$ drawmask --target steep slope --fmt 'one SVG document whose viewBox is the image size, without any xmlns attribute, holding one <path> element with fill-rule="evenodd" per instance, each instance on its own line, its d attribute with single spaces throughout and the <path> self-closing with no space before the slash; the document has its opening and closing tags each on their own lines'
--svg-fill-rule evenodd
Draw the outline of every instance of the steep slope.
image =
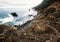
<svg viewBox="0 0 60 42">
<path fill-rule="evenodd" d="M 32 21 L 31 27 L 30 28 L 26 27 L 27 28 L 25 32 L 24 32 L 22 37 L 24 37 L 22 38 L 26 40 L 27 38 L 27 41 L 25 42 L 29 41 L 27 42 L 59 42 L 59 40 L 58 40 L 60 37 L 60 1 L 58 0 L 54 0 L 50 1 L 54 3 L 48 4 L 46 4 L 49 6 L 45 7 L 46 5 L 44 7 L 43 5 L 45 4 L 41 5 L 43 8 L 41 8 L 39 4 L 39 7 L 36 7 L 35 9 L 38 13 Z M 47 0 L 46 1 L 49 3 L 49 1 Z M 42 9 L 40 10 L 39 8 L 40 8 Z M 28 23 L 27 27 L 29 25 Z M 45 3 L 45 0 L 44 1 Z M 25 24 L 25 26 L 26 26 L 26 25 Z"/>
<path fill-rule="evenodd" d="M 15 27 L 10 27 L 2 24 L 1 26 L 0 24 L 0 42 L 18 42 L 20 37 L 20 35 L 19 35 L 17 30 L 15 29 L 13 28 Z"/>
<path fill-rule="evenodd" d="M 60 0 L 53 0 L 51 1 L 51 0 L 45 0 L 43 1 L 45 3 L 46 2 L 47 5 L 49 6 L 45 7 L 46 5 L 43 4 L 40 6 L 39 4 L 39 7 L 34 8 L 36 12 L 37 11 L 38 14 L 35 17 L 33 20 L 29 21 L 21 26 L 16 27 L 19 29 L 15 32 L 14 29 L 13 30 L 12 29 L 7 29 L 8 31 L 10 33 L 9 31 L 12 31 L 12 36 L 9 34 L 10 36 L 7 37 L 9 41 L 11 39 L 12 41 L 9 42 L 60 42 Z M 5 28 L 5 26 L 2 26 L 2 28 Z M 0 33 L 2 33 L 3 29 L 1 29 L 2 30 Z M 11 36 L 11 38 L 9 39 L 9 37 Z M 50 4 L 47 4 L 47 3 L 50 3 Z M 52 2 L 51 4 L 50 2 Z M 10 28 L 10 27 L 7 27 Z M 16 41 L 13 41 L 16 40 Z M 42 6 L 42 8 L 41 7 Z M 40 9 L 42 9 L 40 10 Z M 18 38 L 16 39 L 16 38 Z M 1 27 L 0 27 L 1 28 Z M 4 29 L 5 30 L 5 29 Z M 12 38 L 12 39 L 11 38 Z M 8 42 L 8 41 L 7 42 Z"/>
</svg>

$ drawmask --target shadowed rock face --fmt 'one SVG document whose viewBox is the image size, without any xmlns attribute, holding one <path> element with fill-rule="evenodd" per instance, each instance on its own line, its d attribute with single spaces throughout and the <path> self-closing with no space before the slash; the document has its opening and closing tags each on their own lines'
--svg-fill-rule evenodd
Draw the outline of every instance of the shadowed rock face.
<svg viewBox="0 0 60 42">
<path fill-rule="evenodd" d="M 43 2 L 37 6 L 33 8 L 36 10 L 39 10 L 44 9 L 48 7 L 55 2 L 60 1 L 60 0 L 43 0 Z"/>
<path fill-rule="evenodd" d="M 60 38 L 56 41 L 59 42 L 60 42 Z"/>
<path fill-rule="evenodd" d="M 0 27 L 0 34 L 3 33 L 3 28 Z"/>
</svg>

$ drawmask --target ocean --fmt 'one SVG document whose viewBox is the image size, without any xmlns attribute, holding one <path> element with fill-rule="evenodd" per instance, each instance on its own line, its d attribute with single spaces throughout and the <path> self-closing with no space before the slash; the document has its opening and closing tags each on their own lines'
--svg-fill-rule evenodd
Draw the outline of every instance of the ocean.
<svg viewBox="0 0 60 42">
<path fill-rule="evenodd" d="M 37 16 L 37 12 L 32 9 L 19 8 L 0 8 L 0 24 L 6 24 L 17 25 L 21 25 L 28 21 L 33 19 L 36 14 Z M 14 17 L 10 14 L 13 13 L 15 13 L 14 12 L 18 15 L 18 17 Z"/>
</svg>

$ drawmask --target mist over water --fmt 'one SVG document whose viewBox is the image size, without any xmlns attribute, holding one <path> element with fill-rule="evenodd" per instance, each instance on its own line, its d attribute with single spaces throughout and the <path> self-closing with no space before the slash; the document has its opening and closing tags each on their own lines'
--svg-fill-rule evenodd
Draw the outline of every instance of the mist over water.
<svg viewBox="0 0 60 42">
<path fill-rule="evenodd" d="M 0 24 L 7 24 L 16 25 L 20 25 L 30 20 L 32 20 L 37 13 L 37 12 L 31 9 L 30 8 L 30 12 L 29 9 L 21 8 L 0 8 Z M 11 15 L 9 15 L 13 12 L 17 13 L 18 17 L 14 17 Z M 28 15 L 33 15 L 31 16 Z"/>
<path fill-rule="evenodd" d="M 36 6 L 42 2 L 44 0 L 37 0 L 39 1 L 35 0 L 0 0 L 0 24 L 6 24 L 17 25 L 21 25 L 30 20 L 34 19 L 34 16 L 37 15 L 37 12 L 32 9 L 31 8 Z M 18 15 L 18 17 L 14 17 L 10 14 L 13 13 L 15 13 L 14 12 Z"/>
</svg>

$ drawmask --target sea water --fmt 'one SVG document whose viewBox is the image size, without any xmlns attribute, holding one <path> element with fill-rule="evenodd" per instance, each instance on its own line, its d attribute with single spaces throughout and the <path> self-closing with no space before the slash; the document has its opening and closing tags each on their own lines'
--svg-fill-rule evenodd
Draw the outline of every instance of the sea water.
<svg viewBox="0 0 60 42">
<path fill-rule="evenodd" d="M 37 15 L 37 12 L 32 9 L 19 8 L 0 8 L 0 24 L 4 24 L 17 25 L 21 25 L 30 20 L 34 19 L 34 16 Z M 16 17 L 14 17 L 10 14 L 14 12 L 15 12 L 18 16 Z M 32 16 L 29 16 L 30 15 Z"/>
</svg>

